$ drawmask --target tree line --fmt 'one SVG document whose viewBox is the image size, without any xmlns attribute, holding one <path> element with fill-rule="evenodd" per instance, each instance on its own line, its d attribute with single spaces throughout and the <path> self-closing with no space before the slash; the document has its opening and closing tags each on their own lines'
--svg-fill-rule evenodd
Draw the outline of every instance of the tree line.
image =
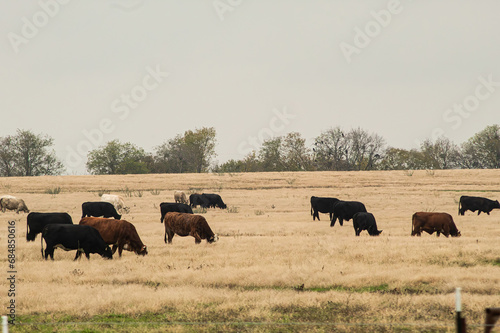
<svg viewBox="0 0 500 333">
<path fill-rule="evenodd" d="M 459 145 L 444 137 L 440 137 L 435 140 L 428 139 L 422 142 L 419 148 L 409 150 L 388 146 L 382 136 L 357 128 L 346 131 L 339 126 L 321 132 L 310 148 L 300 133 L 294 132 L 265 140 L 259 149 L 253 151 L 240 160 L 232 159 L 221 164 L 215 163 L 216 131 L 213 127 L 189 130 L 170 139 L 156 147 L 151 153 L 129 142 L 123 143 L 116 139 L 88 153 L 86 167 L 88 172 L 95 175 L 114 174 L 177 173 L 234 172 L 299 171 L 396 170 L 437 169 L 489 169 L 500 168 L 500 125 L 490 125 Z M 17 134 L 0 138 L 0 176 L 33 176 L 62 174 L 65 170 L 63 163 L 59 161 L 52 149 L 53 139 L 43 134 L 35 134 L 30 131 L 18 130 Z"/>
</svg>

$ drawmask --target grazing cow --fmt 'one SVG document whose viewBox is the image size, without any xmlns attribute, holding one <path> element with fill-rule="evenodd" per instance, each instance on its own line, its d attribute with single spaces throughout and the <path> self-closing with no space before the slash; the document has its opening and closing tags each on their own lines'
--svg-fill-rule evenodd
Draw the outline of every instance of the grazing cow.
<svg viewBox="0 0 500 333">
<path fill-rule="evenodd" d="M 78 223 L 81 225 L 87 225 L 96 228 L 99 232 L 106 244 L 112 245 L 112 252 L 114 255 L 117 249 L 120 257 L 122 256 L 122 251 L 124 250 L 132 251 L 139 255 L 145 256 L 144 255 L 148 254 L 147 247 L 142 242 L 134 225 L 127 221 L 103 218 L 89 217 L 85 217 Z"/>
<path fill-rule="evenodd" d="M 421 212 L 418 212 L 413 215 L 412 220 L 412 236 L 421 236 L 421 232 L 424 231 L 430 234 L 436 232 L 438 237 L 439 237 L 442 232 L 447 238 L 450 234 L 453 237 L 460 237 L 461 235 L 456 226 L 451 215 L 447 213 Z"/>
<path fill-rule="evenodd" d="M 215 208 L 217 207 L 221 209 L 226 209 L 227 207 L 225 203 L 222 200 L 221 196 L 218 194 L 207 194 L 203 193 L 202 196 L 202 197 L 206 199 L 206 202 L 208 202 L 208 207 Z"/>
<path fill-rule="evenodd" d="M 189 205 L 181 203 L 172 203 L 164 202 L 160 204 L 161 218 L 160 220 L 162 224 L 163 223 L 164 217 L 167 212 L 176 212 L 193 214 L 192 208 Z"/>
<path fill-rule="evenodd" d="M 191 194 L 189 198 L 191 208 L 192 207 L 197 207 L 198 205 L 202 207 L 203 208 L 208 208 L 209 206 L 209 202 L 207 198 L 201 194 Z"/>
<path fill-rule="evenodd" d="M 105 202 L 86 202 L 82 204 L 82 218 L 89 216 L 90 217 L 104 217 L 106 218 L 113 217 L 118 220 L 121 219 L 121 215 L 118 214 L 115 208 L 111 203 Z"/>
<path fill-rule="evenodd" d="M 9 196 L 7 197 L 2 197 L 0 200 L 0 207 L 3 213 L 7 210 L 15 210 L 18 215 L 20 211 L 24 212 L 29 213 L 29 210 L 26 205 L 23 199 L 19 199 L 14 197 Z"/>
<path fill-rule="evenodd" d="M 74 261 L 81 257 L 82 252 L 85 253 L 86 258 L 90 259 L 89 253 L 96 253 L 102 256 L 103 258 L 112 259 L 112 253 L 110 248 L 103 240 L 98 230 L 90 226 L 78 225 L 54 224 L 47 224 L 42 231 L 41 246 L 42 254 L 46 261 L 49 255 L 53 261 L 54 259 L 54 250 L 58 247 L 66 251 L 77 250 Z M 43 242 L 44 238 L 46 243 L 46 249 L 44 255 L 43 246 Z"/>
<path fill-rule="evenodd" d="M 480 197 L 465 196 L 461 196 L 459 203 L 459 215 L 464 215 L 465 211 L 469 210 L 473 212 L 478 211 L 478 216 L 482 211 L 488 214 L 494 209 L 500 209 L 500 204 L 498 200 L 494 201 L 486 198 Z"/>
<path fill-rule="evenodd" d="M 356 236 L 359 236 L 361 231 L 366 230 L 370 236 L 378 236 L 382 231 L 377 229 L 376 221 L 372 213 L 364 212 L 359 212 L 353 215 L 353 225 L 355 232 Z"/>
<path fill-rule="evenodd" d="M 330 226 L 333 227 L 337 219 L 338 219 L 341 226 L 343 226 L 343 220 L 349 221 L 356 213 L 361 212 L 367 212 L 364 204 L 360 202 L 354 201 L 344 201 L 340 200 L 334 204 L 334 208 L 333 217 L 332 217 Z"/>
<path fill-rule="evenodd" d="M 112 204 L 115 208 L 117 212 L 121 214 L 125 213 L 129 213 L 130 209 L 130 208 L 125 205 L 123 197 L 119 195 L 107 194 L 102 194 L 101 199 L 102 202 L 108 202 Z"/>
<path fill-rule="evenodd" d="M 195 237 L 195 243 L 200 244 L 202 239 L 206 239 L 208 243 L 212 243 L 218 240 L 218 235 L 213 233 L 206 220 L 203 216 L 176 212 L 168 212 L 165 216 L 165 231 L 164 240 L 167 244 L 167 234 L 168 236 L 168 243 L 172 244 L 172 239 L 175 234 L 184 237 L 189 235 Z"/>
<path fill-rule="evenodd" d="M 311 214 L 313 217 L 313 221 L 317 218 L 319 222 L 320 220 L 318 212 L 323 213 L 329 213 L 329 217 L 331 221 L 333 213 L 333 208 L 336 202 L 340 201 L 339 200 L 335 198 L 325 197 L 321 197 L 311 196 L 310 203 L 311 201 Z"/>
<path fill-rule="evenodd" d="M 187 203 L 189 203 L 187 199 L 186 194 L 182 191 L 174 191 L 174 199 L 175 203 L 189 204 Z"/>
<path fill-rule="evenodd" d="M 27 217 L 27 228 L 26 241 L 34 241 L 38 233 L 42 232 L 44 227 L 49 224 L 73 224 L 71 216 L 67 213 L 48 213 L 30 212 Z"/>
</svg>

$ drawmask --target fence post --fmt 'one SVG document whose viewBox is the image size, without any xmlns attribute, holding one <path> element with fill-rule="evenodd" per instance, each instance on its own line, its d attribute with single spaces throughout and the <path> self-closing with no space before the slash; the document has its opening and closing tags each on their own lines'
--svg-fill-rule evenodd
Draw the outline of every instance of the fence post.
<svg viewBox="0 0 500 333">
<path fill-rule="evenodd" d="M 461 305 L 461 288 L 456 288 L 456 333 L 466 333 L 466 327 L 465 318 L 462 318 L 461 315 L 462 308 Z"/>
<path fill-rule="evenodd" d="M 8 333 L 8 317 L 6 316 L 2 316 L 2 333 Z"/>
</svg>

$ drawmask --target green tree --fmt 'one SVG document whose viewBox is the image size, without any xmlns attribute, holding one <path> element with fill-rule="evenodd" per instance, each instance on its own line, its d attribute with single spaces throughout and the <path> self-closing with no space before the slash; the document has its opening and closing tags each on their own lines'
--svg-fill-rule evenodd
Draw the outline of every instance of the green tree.
<svg viewBox="0 0 500 333">
<path fill-rule="evenodd" d="M 53 175 L 61 174 L 64 170 L 64 166 L 56 156 L 54 150 L 49 148 L 53 145 L 53 139 L 47 135 L 35 134 L 31 131 L 18 129 L 16 135 L 1 138 L 0 159 L 0 171 L 2 176 L 30 176 Z"/>
<path fill-rule="evenodd" d="M 282 140 L 282 136 L 268 139 L 263 142 L 258 154 L 258 157 L 262 165 L 263 171 L 285 171 L 284 160 L 281 148 Z"/>
<path fill-rule="evenodd" d="M 16 158 L 15 139 L 13 136 L 8 136 L 0 139 L 0 176 L 4 177 L 8 177 L 17 176 L 21 174 L 20 170 L 16 162 Z"/>
<path fill-rule="evenodd" d="M 155 160 L 156 168 L 159 172 L 172 173 L 183 173 L 188 172 L 197 173 L 206 172 L 210 170 L 212 160 L 216 155 L 215 151 L 216 141 L 216 132 L 214 128 L 204 128 L 193 131 L 189 130 L 182 135 L 178 135 L 157 147 L 156 148 L 154 159 Z"/>
<path fill-rule="evenodd" d="M 147 156 L 144 150 L 130 143 L 120 143 L 119 140 L 114 140 L 109 142 L 104 146 L 89 152 L 86 166 L 89 173 L 97 175 L 114 174 L 139 174 L 150 173 L 147 164 Z"/>
<path fill-rule="evenodd" d="M 460 151 L 459 147 L 446 137 L 439 137 L 434 143 L 429 139 L 425 140 L 421 145 L 422 162 L 421 168 L 432 169 L 451 169 L 459 167 L 460 163 Z"/>
<path fill-rule="evenodd" d="M 461 163 L 464 168 L 500 168 L 500 125 L 492 125 L 485 128 L 485 129 L 477 133 L 467 141 L 462 144 L 462 154 Z"/>
<path fill-rule="evenodd" d="M 217 172 L 258 172 L 263 171 L 262 164 L 258 158 L 255 151 L 253 151 L 250 153 L 241 160 L 236 160 L 232 159 L 215 168 L 214 171 Z"/>
</svg>

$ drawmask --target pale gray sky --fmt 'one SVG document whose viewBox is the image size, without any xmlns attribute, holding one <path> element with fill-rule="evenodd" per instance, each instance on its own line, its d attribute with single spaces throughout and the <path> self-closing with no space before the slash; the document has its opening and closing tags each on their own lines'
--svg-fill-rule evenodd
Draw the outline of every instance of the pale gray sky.
<svg viewBox="0 0 500 333">
<path fill-rule="evenodd" d="M 241 157 L 263 139 L 297 130 L 310 143 L 323 131 L 335 126 L 350 129 L 357 126 L 385 137 L 388 145 L 409 149 L 418 147 L 418 142 L 437 134 L 442 134 L 459 144 L 488 125 L 500 122 L 500 2 L 495 0 L 475 1 L 444 0 L 440 1 L 251 0 L 85 0 L 10 1 L 0 3 L 0 108 L 2 117 L 0 136 L 14 134 L 18 127 L 54 137 L 56 151 L 71 173 L 85 174 L 85 152 L 114 139 L 134 143 L 148 151 L 185 130 L 213 126 L 217 131 L 219 161 Z"/>
</svg>

